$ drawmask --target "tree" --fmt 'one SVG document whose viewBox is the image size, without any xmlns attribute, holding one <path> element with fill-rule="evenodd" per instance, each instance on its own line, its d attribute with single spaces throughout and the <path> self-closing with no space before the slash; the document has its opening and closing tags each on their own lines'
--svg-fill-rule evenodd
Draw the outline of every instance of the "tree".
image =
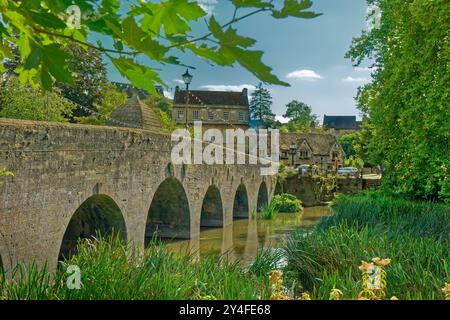
<svg viewBox="0 0 450 320">
<path fill-rule="evenodd" d="M 254 120 L 259 120 L 264 127 L 270 127 L 275 121 L 275 114 L 272 113 L 272 98 L 270 92 L 259 83 L 259 84 L 255 90 L 251 95 L 251 101 L 249 107 L 250 118 Z"/>
<path fill-rule="evenodd" d="M 107 72 L 106 67 L 102 61 L 102 57 L 95 49 L 89 48 L 84 49 L 79 45 L 74 43 L 70 43 L 66 50 L 70 54 L 69 67 L 74 76 L 74 86 L 63 82 L 57 82 L 56 85 L 61 91 L 62 96 L 86 108 L 77 107 L 73 114 L 76 116 L 89 116 L 90 112 L 84 108 L 96 110 L 95 106 L 103 101 L 103 92 L 112 90 L 107 83 Z"/>
<path fill-rule="evenodd" d="M 287 106 L 287 110 L 284 117 L 290 119 L 287 126 L 289 132 L 300 132 L 307 131 L 311 127 L 315 127 L 317 124 L 317 115 L 312 114 L 312 108 L 308 105 L 302 102 L 296 100 L 292 100 Z"/>
<path fill-rule="evenodd" d="M 354 156 L 356 155 L 355 146 L 356 142 L 357 144 L 358 133 L 350 133 L 352 134 L 343 135 L 339 140 L 340 143 L 346 155 L 346 157 Z"/>
<path fill-rule="evenodd" d="M 101 100 L 100 102 L 94 102 L 93 108 L 99 113 L 88 116 L 75 117 L 75 121 L 79 123 L 87 124 L 100 125 L 106 125 L 107 120 L 114 109 L 126 103 L 127 99 L 128 99 L 126 94 L 117 90 L 115 85 L 107 82 L 101 85 L 103 88 Z"/>
<path fill-rule="evenodd" d="M 72 43 L 78 43 L 83 49 L 91 48 L 105 55 L 120 73 L 135 86 L 146 90 L 152 94 L 156 94 L 155 83 L 164 83 L 159 77 L 156 67 L 151 67 L 137 63 L 136 58 L 144 56 L 156 63 L 165 64 L 183 65 L 179 58 L 174 56 L 174 52 L 190 52 L 203 59 L 221 66 L 231 66 L 237 64 L 248 70 L 263 82 L 287 86 L 288 84 L 278 79 L 262 61 L 263 52 L 250 48 L 256 43 L 254 39 L 240 35 L 233 26 L 240 21 L 257 14 L 268 13 L 275 19 L 296 18 L 313 18 L 319 15 L 308 10 L 314 4 L 309 0 L 285 0 L 283 6 L 276 6 L 273 1 L 263 0 L 235 0 L 231 2 L 235 9 L 229 21 L 220 24 L 214 15 L 207 18 L 207 14 L 196 1 L 182 0 L 164 0 L 156 3 L 148 1 L 134 1 L 126 7 L 127 12 L 120 12 L 120 0 L 63 0 L 59 1 L 47 0 L 12 1 L 0 0 L 0 59 L 12 58 L 8 43 L 17 43 L 23 65 L 17 72 L 23 84 L 28 83 L 34 86 L 41 85 L 44 90 L 50 90 L 55 81 L 74 85 L 75 81 L 69 62 L 72 54 L 65 49 Z M 200 19 L 207 19 L 207 31 L 203 34 L 195 34 L 189 25 Z M 14 38 L 14 34 L 20 34 L 19 39 Z M 99 35 L 103 41 L 97 41 Z M 114 46 L 105 46 L 110 42 Z"/>
<path fill-rule="evenodd" d="M 368 0 L 368 4 L 378 6 L 382 13 L 379 26 L 363 32 L 359 38 L 355 38 L 347 55 L 357 66 L 366 59 L 374 62 L 373 81 L 360 89 L 357 98 L 359 109 L 369 117 L 365 127 L 368 131 L 366 144 L 368 156 L 385 167 L 384 184 L 395 192 L 419 198 L 450 200 L 450 181 L 449 177 L 450 163 L 448 134 L 450 130 L 450 110 L 448 102 L 450 98 L 450 73 L 448 69 L 450 58 L 449 26 L 450 22 L 450 2 L 446 0 Z"/>
<path fill-rule="evenodd" d="M 72 115 L 72 111 L 75 107 L 72 103 L 63 98 L 59 95 L 57 90 L 43 94 L 40 90 L 36 90 L 28 86 L 23 87 L 16 77 L 11 77 L 0 89 L 0 117 L 31 120 L 65 122 Z"/>
</svg>

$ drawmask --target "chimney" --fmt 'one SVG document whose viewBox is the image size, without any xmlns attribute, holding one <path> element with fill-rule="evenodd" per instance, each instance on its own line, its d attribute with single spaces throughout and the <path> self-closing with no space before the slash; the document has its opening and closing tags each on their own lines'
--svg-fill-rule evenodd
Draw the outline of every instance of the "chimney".
<svg viewBox="0 0 450 320">
<path fill-rule="evenodd" d="M 244 100 L 245 101 L 247 105 L 249 105 L 248 96 L 248 89 L 246 88 L 245 87 L 242 91 L 243 96 Z"/>
</svg>

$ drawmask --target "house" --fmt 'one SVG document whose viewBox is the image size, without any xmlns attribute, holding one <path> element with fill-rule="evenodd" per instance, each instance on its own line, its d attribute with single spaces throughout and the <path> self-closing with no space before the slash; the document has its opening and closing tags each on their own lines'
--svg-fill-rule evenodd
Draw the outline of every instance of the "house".
<svg viewBox="0 0 450 320">
<path fill-rule="evenodd" d="M 335 136 L 331 134 L 323 133 L 286 133 L 280 135 L 280 158 L 281 162 L 288 166 L 296 166 L 304 164 L 316 165 L 323 170 L 334 170 L 344 165 L 345 156 L 345 152 Z"/>
<path fill-rule="evenodd" d="M 218 129 L 222 131 L 226 129 L 240 129 L 247 130 L 249 126 L 249 108 L 248 93 L 247 89 L 243 89 L 242 92 L 220 91 L 180 90 L 177 86 L 174 95 L 173 114 L 173 119 L 178 124 L 192 126 L 195 121 L 202 121 L 203 129 L 206 130 L 212 128 Z"/>
<path fill-rule="evenodd" d="M 338 139 L 344 135 L 353 133 L 357 131 L 361 130 L 361 122 L 356 120 L 356 116 L 332 116 L 324 115 L 323 128 L 327 130 L 331 134 L 337 137 Z"/>
</svg>

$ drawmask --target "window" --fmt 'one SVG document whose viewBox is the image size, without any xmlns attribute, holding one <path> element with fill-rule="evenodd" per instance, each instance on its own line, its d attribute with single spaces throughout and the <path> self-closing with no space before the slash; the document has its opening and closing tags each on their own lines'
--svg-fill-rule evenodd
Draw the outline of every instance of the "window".
<svg viewBox="0 0 450 320">
<path fill-rule="evenodd" d="M 288 159 L 289 157 L 288 156 L 288 152 L 284 152 L 284 150 L 281 154 L 281 159 Z"/>
<path fill-rule="evenodd" d="M 337 152 L 333 152 L 332 155 L 332 160 L 334 161 L 339 158 L 339 153 Z"/>
<path fill-rule="evenodd" d="M 180 120 L 184 118 L 184 111 L 178 111 L 178 119 L 180 119 Z"/>
<path fill-rule="evenodd" d="M 200 120 L 199 113 L 199 111 L 198 110 L 194 110 L 192 114 L 193 120 Z"/>
<path fill-rule="evenodd" d="M 224 112 L 223 115 L 223 119 L 227 121 L 229 120 L 229 112 Z"/>
<path fill-rule="evenodd" d="M 303 159 L 308 159 L 310 158 L 308 150 L 301 150 L 300 153 L 300 158 Z"/>
<path fill-rule="evenodd" d="M 214 121 L 214 113 L 212 111 L 208 111 L 208 120 L 212 121 L 213 119 Z"/>
<path fill-rule="evenodd" d="M 244 121 L 245 117 L 245 116 L 244 112 L 239 112 L 238 117 L 239 121 Z"/>
</svg>

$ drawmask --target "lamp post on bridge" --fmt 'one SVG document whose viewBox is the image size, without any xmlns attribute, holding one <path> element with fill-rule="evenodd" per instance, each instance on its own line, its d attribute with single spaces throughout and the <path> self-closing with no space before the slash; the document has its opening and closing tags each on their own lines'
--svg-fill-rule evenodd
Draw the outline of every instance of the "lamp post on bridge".
<svg viewBox="0 0 450 320">
<path fill-rule="evenodd" d="M 192 80 L 193 76 L 190 74 L 189 73 L 188 68 L 185 73 L 182 76 L 184 82 L 186 86 L 186 91 L 185 110 L 185 128 L 188 129 L 188 114 L 189 96 L 189 86 Z"/>
</svg>

